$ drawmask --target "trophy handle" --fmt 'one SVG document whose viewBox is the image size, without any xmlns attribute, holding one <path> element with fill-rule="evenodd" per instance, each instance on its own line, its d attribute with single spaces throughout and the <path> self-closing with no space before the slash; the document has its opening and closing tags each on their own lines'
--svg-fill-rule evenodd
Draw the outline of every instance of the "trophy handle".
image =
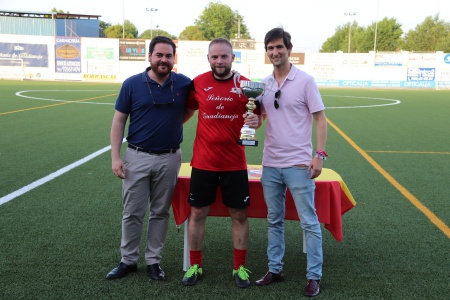
<svg viewBox="0 0 450 300">
<path fill-rule="evenodd" d="M 266 88 L 266 84 L 264 84 L 262 90 L 263 90 L 261 94 L 258 96 L 258 100 L 257 100 L 259 104 L 259 99 L 263 98 L 265 95 Z"/>
</svg>

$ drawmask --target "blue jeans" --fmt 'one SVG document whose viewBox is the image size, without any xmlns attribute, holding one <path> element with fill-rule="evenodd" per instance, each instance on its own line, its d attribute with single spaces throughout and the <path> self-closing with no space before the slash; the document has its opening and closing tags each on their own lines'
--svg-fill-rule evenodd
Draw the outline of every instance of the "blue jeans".
<svg viewBox="0 0 450 300">
<path fill-rule="evenodd" d="M 311 179 L 306 167 L 302 167 L 276 168 L 263 166 L 263 170 L 261 180 L 265 200 L 268 210 L 268 246 L 267 251 L 269 271 L 274 273 L 278 273 L 282 270 L 285 251 L 284 226 L 286 191 L 288 187 L 293 197 L 300 221 L 300 226 L 304 230 L 305 235 L 307 262 L 307 279 L 312 279 L 319 280 L 322 275 L 323 256 L 322 247 L 322 234 L 315 208 L 314 199 L 315 182 Z M 298 241 L 298 248 L 302 250 L 302 242 Z"/>
</svg>

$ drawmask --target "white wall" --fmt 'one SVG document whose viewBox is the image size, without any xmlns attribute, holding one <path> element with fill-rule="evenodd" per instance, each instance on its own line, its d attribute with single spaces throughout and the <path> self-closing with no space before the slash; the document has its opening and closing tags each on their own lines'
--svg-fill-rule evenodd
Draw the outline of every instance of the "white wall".
<svg viewBox="0 0 450 300">
<path fill-rule="evenodd" d="M 440 52 L 434 53 L 411 53 L 407 52 L 393 53 L 344 53 L 340 51 L 336 53 L 305 53 L 305 59 L 304 64 L 296 66 L 312 75 L 320 85 L 330 85 L 347 86 L 358 85 L 362 87 L 367 86 L 384 86 L 386 82 L 395 82 L 393 86 L 406 87 L 425 87 L 450 86 L 450 54 Z M 26 78 L 40 80 L 62 80 L 107 81 L 121 82 L 128 77 L 141 72 L 149 65 L 146 54 L 145 61 L 127 61 L 119 60 L 119 39 L 91 38 L 81 38 L 81 74 L 64 74 L 55 72 L 55 37 L 39 36 L 0 35 L 0 43 L 14 43 L 43 44 L 47 45 L 48 57 L 48 68 L 26 67 L 25 72 Z M 207 58 L 209 41 L 177 41 L 177 53 L 175 70 L 192 78 L 199 74 L 210 70 Z M 272 72 L 272 66 L 265 58 L 264 44 L 256 42 L 255 50 L 235 49 L 236 58 L 232 69 L 238 71 L 243 75 L 253 80 L 260 80 Z M 95 59 L 88 57 L 88 50 L 101 52 L 103 48 L 114 56 L 104 60 L 100 57 Z M 414 74 L 422 75 L 427 73 L 434 73 L 434 78 L 431 82 L 422 76 L 414 84 Z M 0 66 L 0 76 L 8 71 L 4 67 Z M 146 52 L 151 40 L 146 40 Z"/>
</svg>

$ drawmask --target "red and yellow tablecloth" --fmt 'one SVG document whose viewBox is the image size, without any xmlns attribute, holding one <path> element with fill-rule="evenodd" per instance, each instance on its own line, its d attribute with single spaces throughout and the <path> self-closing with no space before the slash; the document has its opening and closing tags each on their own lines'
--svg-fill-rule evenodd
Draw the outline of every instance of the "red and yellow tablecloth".
<svg viewBox="0 0 450 300">
<path fill-rule="evenodd" d="M 320 176 L 315 181 L 316 185 L 315 194 L 315 203 L 319 221 L 324 224 L 325 228 L 330 231 L 334 238 L 338 241 L 343 240 L 342 223 L 342 215 L 354 207 L 356 203 L 345 183 L 339 174 L 330 169 L 324 168 Z M 190 207 L 187 201 L 189 193 L 191 168 L 189 163 L 183 163 L 180 170 L 179 177 L 174 193 L 173 198 L 172 207 L 176 224 L 179 225 L 186 221 L 190 213 Z M 267 218 L 267 208 L 264 201 L 262 187 L 260 181 L 262 170 L 262 166 L 258 165 L 248 165 L 249 184 L 251 204 L 247 211 L 248 217 L 255 218 Z M 229 216 L 228 208 L 222 204 L 220 189 L 217 194 L 217 200 L 211 207 L 209 214 L 211 216 Z M 288 190 L 286 202 L 286 212 L 285 219 L 290 220 L 299 220 L 298 215 L 292 197 Z"/>
</svg>

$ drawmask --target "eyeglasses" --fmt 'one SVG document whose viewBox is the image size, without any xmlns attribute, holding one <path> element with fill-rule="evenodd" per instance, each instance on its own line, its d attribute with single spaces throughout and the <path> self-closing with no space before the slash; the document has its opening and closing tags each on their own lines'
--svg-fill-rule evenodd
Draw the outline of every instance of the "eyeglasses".
<svg viewBox="0 0 450 300">
<path fill-rule="evenodd" d="M 149 84 L 148 81 L 146 81 L 149 92 L 151 96 L 153 102 L 155 106 L 167 105 L 171 104 L 175 102 L 173 88 L 173 82 L 172 82 L 170 87 L 172 95 L 172 100 L 171 102 L 169 97 L 169 101 L 163 102 L 155 102 L 155 98 L 154 98 Z M 165 96 L 164 98 L 166 98 Z"/>
<path fill-rule="evenodd" d="M 281 91 L 282 90 L 278 90 L 275 94 L 274 105 L 275 109 L 278 109 L 279 108 L 279 104 L 278 102 L 280 97 Z"/>
</svg>

